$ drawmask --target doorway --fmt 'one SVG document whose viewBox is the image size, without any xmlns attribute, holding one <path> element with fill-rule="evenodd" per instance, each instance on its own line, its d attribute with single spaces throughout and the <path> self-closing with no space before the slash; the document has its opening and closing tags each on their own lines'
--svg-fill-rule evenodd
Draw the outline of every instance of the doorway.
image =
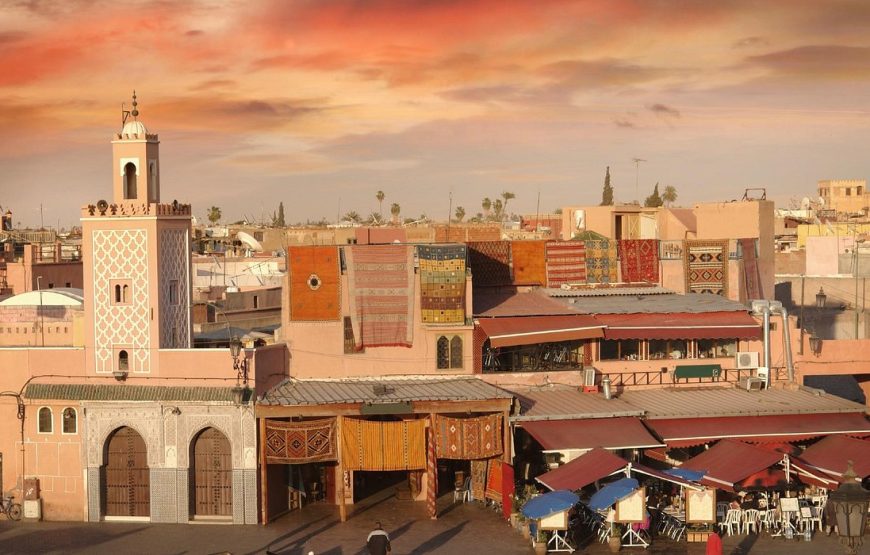
<svg viewBox="0 0 870 555">
<path fill-rule="evenodd" d="M 107 517 L 150 517 L 150 470 L 147 463 L 147 447 L 140 434 L 133 429 L 125 426 L 116 430 L 107 441 L 102 498 L 104 505 L 103 514 Z"/>
<path fill-rule="evenodd" d="M 191 482 L 191 494 L 192 516 L 197 517 L 232 517 L 232 459 L 230 443 L 224 434 L 214 428 L 210 427 L 200 432 L 194 440 L 192 449 Z"/>
</svg>

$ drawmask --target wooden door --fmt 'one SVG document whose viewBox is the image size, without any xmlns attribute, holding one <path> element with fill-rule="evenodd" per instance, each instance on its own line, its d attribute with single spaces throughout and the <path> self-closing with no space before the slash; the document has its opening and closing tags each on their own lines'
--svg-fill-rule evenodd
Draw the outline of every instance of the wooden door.
<svg viewBox="0 0 870 555">
<path fill-rule="evenodd" d="M 150 473 L 147 462 L 147 450 L 145 442 L 136 431 L 128 427 L 122 427 L 115 432 L 108 441 L 103 498 L 105 502 L 105 516 L 113 516 L 150 517 Z"/>
<path fill-rule="evenodd" d="M 194 514 L 198 516 L 232 516 L 232 461 L 230 444 L 226 437 L 219 431 L 213 428 L 208 428 L 196 437 L 193 452 L 193 466 Z"/>
</svg>

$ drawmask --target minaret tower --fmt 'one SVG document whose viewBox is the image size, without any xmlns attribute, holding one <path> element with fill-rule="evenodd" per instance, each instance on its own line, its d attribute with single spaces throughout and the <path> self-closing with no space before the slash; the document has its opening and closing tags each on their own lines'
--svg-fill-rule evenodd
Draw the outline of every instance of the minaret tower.
<svg viewBox="0 0 870 555">
<path fill-rule="evenodd" d="M 118 380 L 159 374 L 159 349 L 189 348 L 191 344 L 190 297 L 191 288 L 190 255 L 191 215 L 190 205 L 160 203 L 158 134 L 150 134 L 139 118 L 138 101 L 134 90 L 131 110 L 122 110 L 122 130 L 112 138 L 113 159 L 112 166 L 114 196 L 112 202 L 102 200 L 82 208 L 84 286 L 86 302 L 85 319 L 85 344 L 89 373 L 114 374 Z"/>
</svg>

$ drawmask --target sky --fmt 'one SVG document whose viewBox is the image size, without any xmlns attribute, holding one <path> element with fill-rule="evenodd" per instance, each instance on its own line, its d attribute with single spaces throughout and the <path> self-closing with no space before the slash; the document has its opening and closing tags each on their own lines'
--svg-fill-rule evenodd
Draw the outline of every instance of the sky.
<svg viewBox="0 0 870 555">
<path fill-rule="evenodd" d="M 245 1 L 0 0 L 0 204 L 23 226 L 77 225 L 80 206 L 111 196 L 111 135 L 120 131 L 122 106 L 136 89 L 141 121 L 160 137 L 162 200 L 188 202 L 201 220 L 210 206 L 221 207 L 225 222 L 267 220 L 283 201 L 287 223 L 335 219 L 351 210 L 365 216 L 380 209 L 375 192 L 384 191 L 383 213 L 398 202 L 403 217 L 446 219 L 451 207 L 463 206 L 469 217 L 480 211 L 482 198 L 514 192 L 507 211 L 528 214 L 552 212 L 559 206 L 598 204 L 608 165 L 617 201 L 643 200 L 657 183 L 677 188 L 677 205 L 742 198 L 745 188 L 764 188 L 780 208 L 814 195 L 818 179 L 866 178 L 870 129 L 870 2 L 837 0 L 601 1 L 427 0 L 387 1 L 377 0 Z"/>
</svg>

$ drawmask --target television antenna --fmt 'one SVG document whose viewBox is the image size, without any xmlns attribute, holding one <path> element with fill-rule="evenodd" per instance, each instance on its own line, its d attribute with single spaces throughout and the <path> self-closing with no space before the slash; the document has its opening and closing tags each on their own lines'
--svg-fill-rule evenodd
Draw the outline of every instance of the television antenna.
<svg viewBox="0 0 870 555">
<path fill-rule="evenodd" d="M 639 196 L 639 191 L 638 187 L 639 181 L 639 164 L 642 162 L 646 162 L 647 160 L 636 157 L 632 158 L 632 160 L 636 166 L 636 202 L 640 205 Z"/>
</svg>

